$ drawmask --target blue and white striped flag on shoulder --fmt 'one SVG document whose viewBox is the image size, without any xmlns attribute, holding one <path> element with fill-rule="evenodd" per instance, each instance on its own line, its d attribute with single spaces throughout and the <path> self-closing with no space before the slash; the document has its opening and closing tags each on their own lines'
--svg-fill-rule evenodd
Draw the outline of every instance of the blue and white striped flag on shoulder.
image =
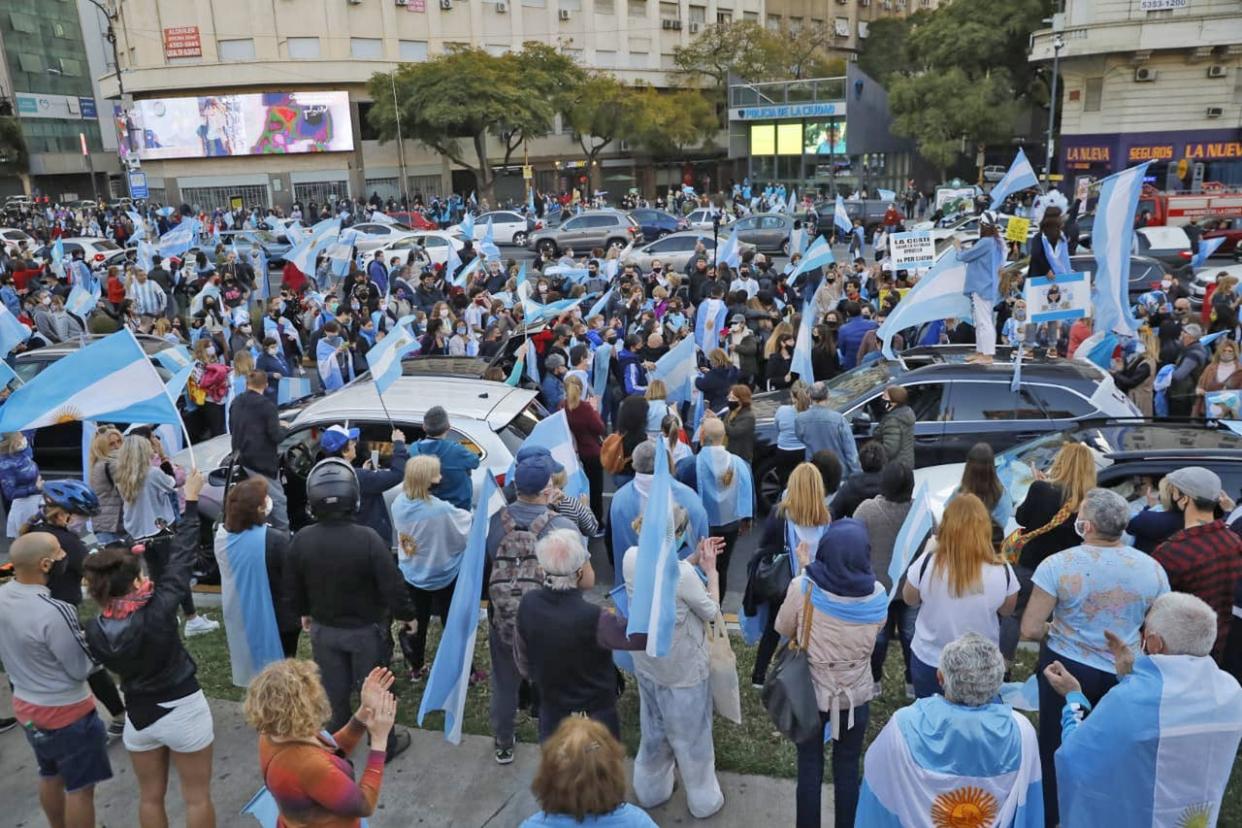
<svg viewBox="0 0 1242 828">
<path fill-rule="evenodd" d="M 679 563 L 674 535 L 672 479 L 668 463 L 658 456 L 637 542 L 637 555 L 626 635 L 647 634 L 646 654 L 655 658 L 667 655 L 671 646 L 676 619 L 676 591 L 679 578 Z"/>
<path fill-rule="evenodd" d="M 1103 179 L 1092 229 L 1092 251 L 1097 265 L 1092 286 L 1092 300 L 1096 331 L 1108 331 L 1127 336 L 1134 336 L 1138 326 L 1129 302 L 1129 279 L 1134 228 L 1134 218 L 1146 171 L 1151 161 Z"/>
<path fill-rule="evenodd" d="M 671 349 L 658 359 L 649 375 L 650 379 L 659 379 L 666 384 L 668 402 L 689 402 L 693 388 L 693 380 L 697 374 L 697 362 L 694 338 L 686 336 Z"/>
</svg>

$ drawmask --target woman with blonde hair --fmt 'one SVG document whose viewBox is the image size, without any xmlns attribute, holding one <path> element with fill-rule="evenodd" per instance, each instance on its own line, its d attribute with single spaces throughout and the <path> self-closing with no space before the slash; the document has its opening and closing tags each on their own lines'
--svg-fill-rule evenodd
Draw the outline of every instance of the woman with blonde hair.
<svg viewBox="0 0 1242 828">
<path fill-rule="evenodd" d="M 531 786 L 532 793 L 542 809 L 521 823 L 521 828 L 656 828 L 656 823 L 639 807 L 626 802 L 627 779 L 624 748 L 610 733 L 605 725 L 584 717 L 572 716 L 564 719 L 550 738 L 543 743 L 540 764 Z"/>
<path fill-rule="evenodd" d="M 170 526 L 178 519 L 173 500 L 176 496 L 176 482 L 173 472 L 152 465 L 154 450 L 150 439 L 144 435 L 132 434 L 124 438 L 111 469 L 114 483 L 123 503 L 123 525 L 128 535 L 135 539 L 155 536 L 164 526 Z"/>
<path fill-rule="evenodd" d="M 714 348 L 707 355 L 709 365 L 695 380 L 695 387 L 704 394 L 704 408 L 719 412 L 727 406 L 727 400 L 730 389 L 739 381 L 739 369 L 734 365 L 731 357 L 722 348 Z"/>
<path fill-rule="evenodd" d="M 1201 373 L 1196 390 L 1196 398 L 1191 417 L 1198 418 L 1204 417 L 1206 409 L 1206 394 L 1224 390 L 1236 390 L 1242 387 L 1242 370 L 1239 370 L 1239 352 L 1238 343 L 1231 339 L 1225 338 L 1217 343 L 1213 358 Z"/>
<path fill-rule="evenodd" d="M 1138 337 L 1124 346 L 1119 366 L 1110 373 L 1115 384 L 1135 405 L 1145 417 L 1152 417 L 1154 413 L 1154 382 L 1158 367 L 1156 358 L 1159 353 L 1159 345 L 1153 330 L 1147 325 L 1141 325 L 1138 330 Z M 1202 375 L 1207 376 L 1207 371 Z"/>
<path fill-rule="evenodd" d="M 723 547 L 717 562 L 722 594 L 726 594 L 728 567 L 739 533 L 748 526 L 753 515 L 753 482 L 749 465 L 724 447 L 725 427 L 721 420 L 713 417 L 704 420 L 701 429 L 701 448 L 696 461 L 696 486 L 708 516 L 710 537 L 723 539 Z"/>
<path fill-rule="evenodd" d="M 646 429 L 649 439 L 658 439 L 662 431 L 662 426 L 665 416 L 671 411 L 667 402 L 667 387 L 663 380 L 651 378 L 643 395 L 648 402 L 647 424 Z"/>
<path fill-rule="evenodd" d="M 330 736 L 321 730 L 331 713 L 317 665 L 312 661 L 288 659 L 268 665 L 250 684 L 243 707 L 246 720 L 259 734 L 259 767 L 264 783 L 279 808 L 282 826 L 337 826 L 355 828 L 375 811 L 383 780 L 386 744 L 395 719 L 397 702 L 390 690 L 395 678 L 386 668 L 374 668 L 361 686 L 359 709 L 342 728 Z M 365 733 L 371 737 L 362 778 L 356 783 L 350 757 Z"/>
<path fill-rule="evenodd" d="M 225 404 L 229 391 L 229 369 L 223 360 L 220 345 L 211 337 L 202 337 L 194 345 L 194 366 L 187 385 L 187 390 L 191 403 L 196 407 L 199 432 L 209 438 L 225 433 Z"/>
<path fill-rule="evenodd" d="M 98 427 L 91 441 L 88 452 L 88 482 L 99 501 L 100 512 L 91 518 L 96 539 L 105 544 L 120 539 L 125 531 L 122 521 L 123 506 L 121 497 L 114 482 L 112 466 L 125 438 L 115 426 L 105 424 Z"/>
<path fill-rule="evenodd" d="M 789 477 L 787 486 L 780 501 L 767 520 L 759 546 L 759 554 L 770 561 L 787 554 L 792 576 L 798 575 L 802 567 L 794 551 L 803 542 L 812 550 L 817 549 L 819 541 L 831 522 L 822 475 L 814 463 L 802 462 L 796 466 Z M 758 688 L 763 686 L 769 664 L 779 642 L 779 636 L 774 626 L 777 606 L 769 606 L 767 622 L 759 642 L 751 683 Z M 763 596 L 762 602 L 783 600 L 783 595 Z M 752 616 L 757 614 L 744 606 L 745 615 Z"/>
<path fill-rule="evenodd" d="M 777 429 L 776 452 L 776 469 L 781 479 L 785 480 L 796 466 L 805 460 L 807 453 L 805 444 L 798 438 L 796 431 L 796 416 L 809 409 L 811 405 L 808 386 L 799 379 L 793 384 L 790 394 L 790 401 L 778 407 L 773 418 Z"/>
<path fill-rule="evenodd" d="M 432 615 L 438 615 L 443 626 L 446 621 L 471 521 L 471 513 L 433 495 L 432 491 L 441 481 L 440 459 L 434 455 L 419 454 L 409 458 L 405 466 L 401 492 L 391 503 L 392 520 L 398 543 L 398 565 L 403 574 L 415 609 L 416 629 L 411 635 L 401 631 L 399 639 L 409 670 L 409 681 L 414 682 L 426 677 L 425 654 L 428 624 Z"/>
<path fill-rule="evenodd" d="M 983 502 L 974 494 L 960 493 L 947 504 L 941 523 L 924 554 L 911 564 L 902 591 L 903 600 L 909 607 L 920 607 L 912 643 L 911 676 L 916 698 L 924 698 L 942 691 L 936 674 L 943 647 L 971 631 L 999 644 L 1000 635 L 999 616 L 1012 616 L 1018 600 L 1019 581 L 1011 567 L 997 555 L 992 543 L 991 517 Z"/>
</svg>

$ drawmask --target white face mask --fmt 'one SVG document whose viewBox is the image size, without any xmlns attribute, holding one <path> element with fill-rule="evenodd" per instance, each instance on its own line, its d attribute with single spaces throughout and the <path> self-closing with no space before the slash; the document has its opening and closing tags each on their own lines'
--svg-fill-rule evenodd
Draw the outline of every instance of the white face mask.
<svg viewBox="0 0 1242 828">
<path fill-rule="evenodd" d="M 263 512 L 264 518 L 271 514 L 273 507 L 273 502 L 270 497 L 266 497 L 263 507 Z"/>
</svg>

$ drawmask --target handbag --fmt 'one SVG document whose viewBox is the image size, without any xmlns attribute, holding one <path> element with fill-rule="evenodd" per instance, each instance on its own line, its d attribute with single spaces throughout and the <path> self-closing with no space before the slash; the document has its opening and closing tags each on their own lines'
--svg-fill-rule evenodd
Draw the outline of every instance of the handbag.
<svg viewBox="0 0 1242 828">
<path fill-rule="evenodd" d="M 770 556 L 764 555 L 757 562 L 752 576 L 753 594 L 757 602 L 774 604 L 777 608 L 783 600 L 793 577 L 789 552 L 785 551 Z"/>
<path fill-rule="evenodd" d="M 736 664 L 736 656 L 732 649 L 723 616 L 719 612 L 706 629 L 709 657 L 709 677 L 711 696 L 716 714 L 729 721 L 740 724 L 742 720 L 739 682 Z"/>
<path fill-rule="evenodd" d="M 761 695 L 765 709 L 777 730 L 797 744 L 813 739 L 822 739 L 823 728 L 807 650 L 809 643 L 813 608 L 808 589 L 804 594 L 802 629 L 803 644 L 799 645 L 797 635 L 783 645 L 768 673 Z"/>
<path fill-rule="evenodd" d="M 1061 506 L 1048 523 L 1036 529 L 1028 531 L 1019 528 L 1010 533 L 1001 543 L 1000 552 L 1005 561 L 1011 564 L 1017 563 L 1022 549 L 1026 543 L 1051 531 L 1062 524 L 1073 511 L 1067 502 Z"/>
</svg>

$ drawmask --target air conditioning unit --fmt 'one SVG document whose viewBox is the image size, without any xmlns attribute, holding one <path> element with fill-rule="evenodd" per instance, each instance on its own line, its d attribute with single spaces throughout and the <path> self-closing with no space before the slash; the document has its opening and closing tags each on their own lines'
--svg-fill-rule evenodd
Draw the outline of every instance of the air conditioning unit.
<svg viewBox="0 0 1242 828">
<path fill-rule="evenodd" d="M 679 19 L 664 19 L 662 22 L 662 28 L 666 30 L 681 30 L 682 26 L 682 21 Z"/>
<path fill-rule="evenodd" d="M 1228 67 L 1220 64 L 1212 64 L 1207 69 L 1207 78 L 1223 78 L 1227 76 L 1228 72 Z"/>
<path fill-rule="evenodd" d="M 409 0 L 395 0 L 395 6 L 405 7 L 409 5 Z"/>
<path fill-rule="evenodd" d="M 1157 71 L 1148 67 L 1139 67 L 1135 69 L 1134 77 L 1135 82 L 1154 82 L 1157 77 Z"/>
<path fill-rule="evenodd" d="M 1205 114 L 1207 118 L 1219 118 L 1223 116 L 1224 109 L 1220 106 L 1208 106 L 1206 109 Z"/>
<path fill-rule="evenodd" d="M 496 2 L 496 13 L 501 14 L 507 13 L 507 4 L 504 2 Z"/>
<path fill-rule="evenodd" d="M 689 31 L 692 35 L 698 33 L 700 28 L 700 24 L 696 22 L 691 22 L 689 25 Z"/>
<path fill-rule="evenodd" d="M 353 5 L 357 5 L 361 4 L 362 0 L 347 0 L 348 4 Z"/>
<path fill-rule="evenodd" d="M 564 21 L 568 21 L 570 18 L 570 11 L 567 9 L 560 9 L 558 14 L 559 20 Z"/>
</svg>

